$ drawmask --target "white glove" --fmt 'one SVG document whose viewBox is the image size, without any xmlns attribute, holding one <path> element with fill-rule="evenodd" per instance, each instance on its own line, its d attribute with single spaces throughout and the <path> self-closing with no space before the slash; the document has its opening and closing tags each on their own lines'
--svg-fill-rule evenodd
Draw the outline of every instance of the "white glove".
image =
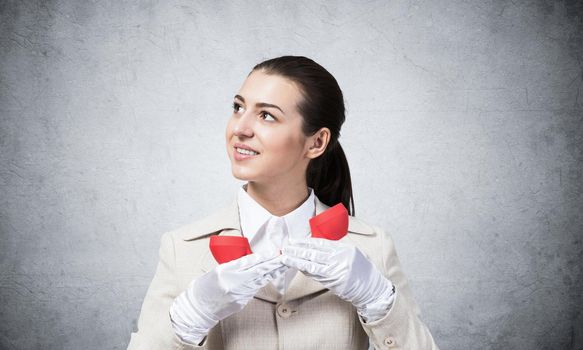
<svg viewBox="0 0 583 350">
<path fill-rule="evenodd" d="M 175 333 L 185 342 L 192 344 L 200 344 L 212 328 L 221 320 L 243 309 L 261 287 L 265 286 L 270 281 L 284 273 L 289 268 L 281 263 L 281 255 L 269 257 L 256 254 L 251 254 L 217 266 L 212 270 L 194 279 L 185 291 L 175 298 L 170 310 L 170 316 Z"/>
<path fill-rule="evenodd" d="M 288 245 L 283 247 L 282 262 L 286 265 L 296 268 L 308 276 L 323 284 L 327 288 L 343 300 L 350 302 L 356 307 L 358 313 L 368 322 L 380 319 L 387 313 L 394 299 L 394 287 L 391 281 L 384 276 L 361 252 L 357 247 L 338 242 L 320 238 L 308 238 L 300 240 L 292 240 Z"/>
</svg>

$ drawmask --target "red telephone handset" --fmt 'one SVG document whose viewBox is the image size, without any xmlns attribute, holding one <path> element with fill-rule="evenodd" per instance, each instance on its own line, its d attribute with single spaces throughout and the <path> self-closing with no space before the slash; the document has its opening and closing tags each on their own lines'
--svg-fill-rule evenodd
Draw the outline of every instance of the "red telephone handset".
<svg viewBox="0 0 583 350">
<path fill-rule="evenodd" d="M 348 230 L 348 214 L 347 210 L 342 203 L 340 203 L 315 216 L 310 218 L 309 222 L 313 238 L 323 238 L 331 240 L 339 240 L 347 234 Z M 219 264 L 222 264 L 239 258 L 252 253 L 248 239 L 241 236 L 219 236 L 215 235 L 210 237 L 210 241 L 209 246 L 212 254 Z"/>
<path fill-rule="evenodd" d="M 248 239 L 246 237 L 238 236 L 219 236 L 215 235 L 210 237 L 209 246 L 212 254 L 218 263 L 221 264 L 231 261 L 252 253 L 251 250 Z"/>
<path fill-rule="evenodd" d="M 348 230 L 348 214 L 347 210 L 342 203 L 338 203 L 325 211 L 313 217 L 309 220 L 312 236 L 314 238 L 323 238 L 331 240 L 339 240 L 347 234 Z"/>
</svg>

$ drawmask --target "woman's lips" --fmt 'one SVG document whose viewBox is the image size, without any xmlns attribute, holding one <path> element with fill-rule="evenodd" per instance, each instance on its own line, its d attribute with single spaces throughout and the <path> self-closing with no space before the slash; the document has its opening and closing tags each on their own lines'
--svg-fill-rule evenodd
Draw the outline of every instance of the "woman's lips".
<svg viewBox="0 0 583 350">
<path fill-rule="evenodd" d="M 260 154 L 253 155 L 243 154 L 242 154 L 238 152 L 236 147 L 232 150 L 234 150 L 234 159 L 238 161 L 240 161 L 256 157 Z"/>
</svg>

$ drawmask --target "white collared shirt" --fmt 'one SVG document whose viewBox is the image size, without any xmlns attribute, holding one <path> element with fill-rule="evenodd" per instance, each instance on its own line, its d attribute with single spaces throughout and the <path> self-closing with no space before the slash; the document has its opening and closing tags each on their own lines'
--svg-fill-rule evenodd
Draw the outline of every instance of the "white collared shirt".
<svg viewBox="0 0 583 350">
<path fill-rule="evenodd" d="M 307 187 L 310 193 L 308 197 L 300 206 L 289 213 L 281 217 L 273 215 L 267 210 L 253 199 L 245 190 L 247 184 L 240 186 L 237 198 L 238 202 L 240 221 L 243 236 L 248 238 L 251 248 L 254 253 L 263 253 L 267 255 L 273 255 L 272 251 L 262 251 L 263 247 L 270 246 L 261 244 L 261 240 L 265 238 L 265 231 L 268 223 L 271 218 L 282 218 L 284 222 L 284 229 L 289 238 L 294 239 L 299 239 L 309 237 L 310 233 L 309 219 L 315 215 L 315 196 L 313 188 Z M 298 270 L 290 269 L 286 275 L 286 281 L 285 285 L 287 286 Z M 274 284 L 281 294 L 285 291 L 285 287 L 279 287 Z"/>
</svg>

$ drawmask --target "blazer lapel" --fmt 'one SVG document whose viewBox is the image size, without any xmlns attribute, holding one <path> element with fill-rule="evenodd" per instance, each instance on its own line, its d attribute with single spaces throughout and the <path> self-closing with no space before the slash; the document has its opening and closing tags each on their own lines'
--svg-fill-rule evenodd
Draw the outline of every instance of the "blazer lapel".
<svg viewBox="0 0 583 350">
<path fill-rule="evenodd" d="M 186 241 L 194 240 L 215 234 L 222 236 L 242 236 L 237 198 L 236 195 L 229 205 L 217 211 L 193 225 L 182 234 L 182 239 Z M 271 282 L 257 291 L 255 298 L 275 303 L 285 300 L 292 300 L 300 298 L 326 290 L 322 284 L 306 276 L 299 270 L 290 283 L 285 295 L 280 295 Z M 369 235 L 374 233 L 373 228 L 353 217 L 349 215 L 349 234 L 338 241 L 354 245 L 350 237 L 350 233 L 355 233 Z M 215 268 L 218 264 L 212 255 L 209 248 L 201 255 L 200 265 L 202 272 L 207 272 Z M 316 216 L 330 207 L 322 203 L 316 195 L 315 200 Z"/>
<path fill-rule="evenodd" d="M 184 241 L 191 241 L 217 234 L 220 236 L 242 236 L 238 211 L 237 197 L 235 196 L 231 202 L 226 206 L 220 209 L 192 225 L 181 235 Z M 198 265 L 203 272 L 207 272 L 215 268 L 218 264 L 214 258 L 208 246 L 202 254 Z"/>
</svg>

